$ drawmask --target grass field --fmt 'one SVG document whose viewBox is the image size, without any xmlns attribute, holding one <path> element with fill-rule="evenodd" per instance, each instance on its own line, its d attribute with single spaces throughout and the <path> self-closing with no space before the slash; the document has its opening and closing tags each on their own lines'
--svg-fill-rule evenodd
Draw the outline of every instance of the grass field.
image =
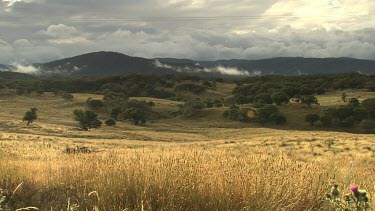
<svg viewBox="0 0 375 211">
<path fill-rule="evenodd" d="M 311 127 L 304 120 L 305 114 L 318 112 L 326 106 L 338 105 L 342 91 L 319 96 L 321 106 L 310 108 L 297 104 L 281 105 L 280 110 L 288 117 L 288 123 L 283 126 L 262 125 L 254 123 L 241 123 L 223 119 L 220 114 L 225 108 L 208 109 L 193 119 L 172 118 L 156 120 L 141 127 L 134 126 L 126 122 L 120 122 L 114 127 L 105 126 L 88 131 L 78 130 L 72 114 L 73 109 L 84 107 L 87 97 L 101 99 L 100 95 L 82 94 L 75 94 L 72 103 L 48 93 L 42 96 L 17 96 L 4 92 L 0 93 L 0 188 L 11 191 L 21 184 L 8 204 L 14 208 L 34 206 L 44 210 L 329 210 L 330 208 L 323 198 L 329 189 L 328 180 L 333 179 L 340 183 L 340 188 L 345 192 L 350 184 L 356 183 L 369 192 L 374 201 L 375 186 L 375 135 L 341 132 L 323 131 L 318 127 Z M 142 98 L 156 102 L 154 110 L 161 113 L 178 109 L 179 102 L 147 98 Z M 30 126 L 21 121 L 24 112 L 33 106 L 39 109 L 38 120 Z M 63 152 L 67 145 L 71 147 L 78 146 L 90 147 L 96 152 L 88 154 L 67 154 Z M 375 97 L 374 93 L 345 90 L 349 97 L 355 96 L 361 99 Z M 227 94 L 232 87 L 227 87 L 217 92 Z M 100 120 L 106 120 L 107 116 L 101 113 Z"/>
</svg>

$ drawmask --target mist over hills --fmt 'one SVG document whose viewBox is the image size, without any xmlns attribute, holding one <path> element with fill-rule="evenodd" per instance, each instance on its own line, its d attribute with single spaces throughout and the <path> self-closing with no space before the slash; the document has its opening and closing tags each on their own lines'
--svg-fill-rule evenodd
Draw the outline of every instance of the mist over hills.
<svg viewBox="0 0 375 211">
<path fill-rule="evenodd" d="M 91 76 L 114 75 L 130 73 L 169 74 L 180 73 L 193 74 L 201 76 L 234 77 L 254 76 L 275 74 L 280 75 L 300 75 L 323 74 L 329 74 L 355 72 L 366 74 L 375 74 L 375 61 L 350 58 L 314 58 L 292 57 L 283 57 L 255 60 L 242 60 L 236 59 L 228 60 L 206 61 L 197 61 L 186 59 L 164 58 L 149 59 L 137 57 L 132 57 L 124 54 L 113 52 L 94 52 L 73 57 L 40 64 L 33 64 L 25 68 L 29 71 L 18 71 L 25 73 L 32 73 L 49 76 L 68 76 L 72 77 Z M 7 65 L 0 65 L 0 71 L 17 71 L 21 66 L 14 67 Z"/>
</svg>

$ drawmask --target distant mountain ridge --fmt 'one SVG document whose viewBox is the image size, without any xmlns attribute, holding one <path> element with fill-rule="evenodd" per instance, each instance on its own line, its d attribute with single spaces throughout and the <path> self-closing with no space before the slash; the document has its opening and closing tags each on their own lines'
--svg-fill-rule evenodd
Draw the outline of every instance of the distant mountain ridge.
<svg viewBox="0 0 375 211">
<path fill-rule="evenodd" d="M 314 58 L 292 57 L 283 57 L 255 60 L 234 59 L 228 60 L 206 61 L 198 61 L 186 59 L 164 58 L 149 59 L 138 57 L 132 57 L 124 54 L 113 52 L 94 52 L 41 64 L 33 64 L 40 72 L 40 74 L 45 75 L 80 76 L 94 76 L 133 73 L 172 74 L 177 72 L 182 73 L 196 74 L 203 76 L 235 76 L 239 77 L 257 75 L 268 75 L 272 74 L 285 75 L 318 74 L 329 74 L 340 73 L 357 72 L 365 74 L 375 74 L 375 60 L 368 60 L 349 58 Z M 12 66 L 0 65 L 0 70 L 12 70 Z"/>
</svg>

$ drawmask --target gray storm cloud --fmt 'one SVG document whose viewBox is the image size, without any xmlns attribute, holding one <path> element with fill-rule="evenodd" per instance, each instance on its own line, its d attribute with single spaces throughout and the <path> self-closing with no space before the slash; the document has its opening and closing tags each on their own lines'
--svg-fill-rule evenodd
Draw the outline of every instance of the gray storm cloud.
<svg viewBox="0 0 375 211">
<path fill-rule="evenodd" d="M 10 64 L 16 61 L 22 63 L 32 63 L 45 62 L 95 51 L 115 51 L 130 55 L 151 58 L 172 57 L 199 60 L 238 59 L 255 59 L 296 56 L 309 57 L 351 57 L 365 59 L 375 59 L 375 20 L 374 16 L 375 1 L 365 0 L 361 1 L 349 0 L 331 1 L 321 0 L 313 1 L 303 0 L 299 1 L 271 0 L 258 1 L 254 0 L 223 1 L 207 0 L 188 1 L 182 0 L 143 0 L 139 1 L 125 0 L 110 0 L 106 1 L 92 0 L 73 1 L 61 0 L 17 0 L 7 4 L 7 11 L 0 11 L 0 63 Z"/>
</svg>

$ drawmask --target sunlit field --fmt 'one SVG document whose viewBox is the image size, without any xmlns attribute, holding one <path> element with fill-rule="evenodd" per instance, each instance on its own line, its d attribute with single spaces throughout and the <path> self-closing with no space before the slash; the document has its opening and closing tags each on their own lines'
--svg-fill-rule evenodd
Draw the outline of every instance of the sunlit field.
<svg viewBox="0 0 375 211">
<path fill-rule="evenodd" d="M 319 98 L 321 105 L 309 109 L 302 105 L 293 103 L 280 106 L 280 110 L 288 117 L 288 124 L 281 126 L 234 122 L 221 117 L 222 108 L 205 109 L 200 116 L 189 119 L 179 117 L 156 120 L 143 126 L 135 126 L 125 122 L 120 122 L 114 127 L 103 126 L 89 131 L 82 131 L 78 129 L 72 113 L 75 108 L 83 108 L 88 97 L 100 99 L 101 95 L 75 94 L 73 102 L 66 101 L 49 93 L 39 96 L 16 96 L 2 91 L 0 98 L 0 151 L 1 155 L 0 170 L 0 187 L 13 194 L 7 206 L 15 208 L 35 206 L 41 210 L 330 210 L 330 206 L 325 199 L 325 194 L 330 190 L 329 179 L 335 179 L 344 193 L 350 191 L 346 188 L 354 182 L 370 193 L 370 199 L 373 200 L 375 174 L 375 135 L 333 131 L 324 131 L 317 127 L 311 127 L 304 119 L 304 115 L 325 106 L 340 104 L 340 92 L 329 93 Z M 178 109 L 178 102 L 148 98 L 157 103 L 154 109 L 160 113 Z M 23 113 L 31 107 L 38 107 L 38 119 L 28 127 L 22 120 Z M 353 93 L 347 91 L 348 95 L 361 99 L 374 97 L 374 93 L 357 91 Z M 66 149 L 88 147 L 88 152 L 66 153 Z M 99 119 L 106 120 L 105 114 L 101 113 Z"/>
</svg>

